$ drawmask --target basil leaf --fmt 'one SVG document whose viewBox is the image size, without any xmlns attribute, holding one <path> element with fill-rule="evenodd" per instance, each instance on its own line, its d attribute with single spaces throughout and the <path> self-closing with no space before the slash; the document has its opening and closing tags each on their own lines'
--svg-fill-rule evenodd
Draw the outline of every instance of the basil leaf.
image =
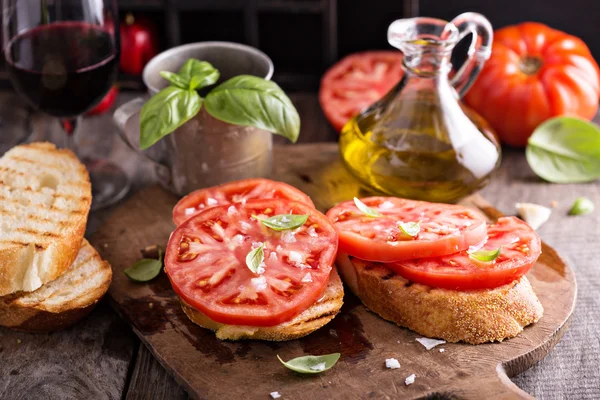
<svg viewBox="0 0 600 400">
<path fill-rule="evenodd" d="M 308 215 L 286 214 L 281 214 L 265 219 L 261 219 L 255 216 L 252 217 L 258 220 L 264 225 L 276 231 L 281 231 L 285 230 L 294 229 L 304 225 L 308 218 Z"/>
<path fill-rule="evenodd" d="M 195 90 L 185 90 L 175 86 L 171 86 L 162 90 L 147 101 L 142 108 L 140 118 L 140 149 L 147 149 L 163 137 L 172 132 L 180 126 L 195 116 L 199 111 L 202 105 L 202 100 L 199 95 Z"/>
<path fill-rule="evenodd" d="M 576 199 L 569 212 L 569 215 L 585 215 L 593 212 L 594 208 L 594 203 L 589 199 L 585 197 L 580 197 Z"/>
<path fill-rule="evenodd" d="M 287 368 L 300 373 L 311 374 L 316 374 L 328 370 L 336 364 L 340 357 L 340 353 L 333 353 L 328 355 L 316 356 L 312 356 L 312 355 L 295 358 L 286 362 L 281 359 L 279 355 L 277 355 L 280 362 Z"/>
<path fill-rule="evenodd" d="M 469 251 L 467 252 L 470 258 L 472 258 L 479 261 L 485 262 L 489 262 L 493 261 L 500 255 L 501 251 L 501 247 L 497 248 L 499 249 L 493 250 L 489 250 Z"/>
<path fill-rule="evenodd" d="M 230 79 L 213 89 L 205 98 L 206 111 L 215 118 L 228 123 L 245 126 L 251 126 L 284 136 L 294 143 L 298 139 L 300 128 L 300 119 L 298 113 L 290 100 L 276 83 L 258 77 L 247 75 L 241 75 Z"/>
<path fill-rule="evenodd" d="M 157 277 L 162 269 L 163 263 L 163 256 L 161 251 L 159 248 L 159 259 L 144 259 L 140 260 L 134 264 L 129 268 L 125 269 L 124 272 L 128 278 L 134 281 L 139 282 L 146 282 L 151 280 Z"/>
<path fill-rule="evenodd" d="M 592 123 L 572 117 L 558 117 L 549 120 L 538 126 L 528 141 L 526 156 L 528 163 L 535 173 L 545 180 L 556 183 L 572 183 L 587 182 L 600 178 L 600 127 Z"/>
<path fill-rule="evenodd" d="M 416 237 L 420 231 L 420 222 L 398 222 L 398 226 L 403 234 L 412 237 Z"/>
<path fill-rule="evenodd" d="M 185 88 L 193 90 L 214 84 L 218 81 L 220 74 L 218 70 L 208 62 L 195 59 L 189 59 L 181 68 L 178 74 L 180 78 L 186 82 Z"/>
<path fill-rule="evenodd" d="M 373 209 L 364 204 L 362 201 L 355 197 L 354 198 L 354 202 L 357 208 L 364 214 L 370 217 L 374 218 L 379 217 L 383 217 L 384 215 Z"/>
<path fill-rule="evenodd" d="M 257 273 L 260 267 L 264 260 L 264 250 L 263 252 L 264 245 L 261 244 L 259 247 L 257 247 L 248 253 L 246 257 L 246 265 L 253 273 Z"/>
<path fill-rule="evenodd" d="M 177 74 L 172 72 L 166 71 L 160 71 L 160 75 L 165 79 L 167 80 L 173 85 L 182 89 L 188 89 L 189 85 L 189 83 L 184 79 Z"/>
</svg>

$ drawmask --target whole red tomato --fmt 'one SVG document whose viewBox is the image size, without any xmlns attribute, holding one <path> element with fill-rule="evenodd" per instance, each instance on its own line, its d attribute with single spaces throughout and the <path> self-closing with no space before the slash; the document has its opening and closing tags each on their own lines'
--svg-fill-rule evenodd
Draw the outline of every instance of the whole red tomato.
<svg viewBox="0 0 600 400">
<path fill-rule="evenodd" d="M 111 109 L 116 100 L 118 92 L 118 86 L 114 85 L 100 102 L 100 103 L 87 113 L 87 115 L 95 115 L 102 114 Z"/>
<path fill-rule="evenodd" d="M 137 18 L 136 20 L 132 14 L 127 14 L 124 23 L 121 24 L 121 47 L 120 68 L 122 72 L 134 75 L 140 75 L 147 62 L 158 53 L 158 42 L 156 30 L 152 22 L 144 18 Z"/>
<path fill-rule="evenodd" d="M 554 29 L 539 23 L 527 22 L 519 25 L 511 26 L 497 30 L 494 34 L 492 54 L 472 88 L 466 93 L 465 102 L 487 120 L 495 130 L 503 143 L 513 146 L 525 146 L 530 135 L 537 126 L 548 118 L 559 115 L 573 115 L 590 120 L 597 113 L 600 93 L 600 81 L 598 65 L 583 41 L 576 37 Z"/>
</svg>

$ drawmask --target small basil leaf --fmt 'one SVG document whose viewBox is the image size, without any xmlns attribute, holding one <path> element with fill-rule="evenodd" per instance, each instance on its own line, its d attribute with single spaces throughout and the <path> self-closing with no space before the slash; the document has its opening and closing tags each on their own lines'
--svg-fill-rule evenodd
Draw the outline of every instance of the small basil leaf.
<svg viewBox="0 0 600 400">
<path fill-rule="evenodd" d="M 257 247 L 248 253 L 246 257 L 246 265 L 253 273 L 257 273 L 260 267 L 264 260 L 264 254 L 263 247 L 265 246 L 261 244 L 259 247 Z"/>
<path fill-rule="evenodd" d="M 529 139 L 526 151 L 526 157 L 529 165 L 537 175 L 548 181 L 556 183 L 572 183 L 587 182 L 600 178 L 600 126 L 574 117 L 558 117 L 549 120 L 538 126 Z"/>
<path fill-rule="evenodd" d="M 569 212 L 569 215 L 585 215 L 593 212 L 594 208 L 594 203 L 589 199 L 585 197 L 580 197 L 576 199 Z"/>
<path fill-rule="evenodd" d="M 185 90 L 174 86 L 170 86 L 160 91 L 146 102 L 142 108 L 140 116 L 140 149 L 147 149 L 163 137 L 167 135 L 192 118 L 198 113 L 202 105 L 202 99 L 196 91 L 192 90 Z"/>
<path fill-rule="evenodd" d="M 308 215 L 286 214 L 281 214 L 265 219 L 261 219 L 255 216 L 253 218 L 257 219 L 264 225 L 276 231 L 280 231 L 294 229 L 304 225 L 308 218 Z"/>
<path fill-rule="evenodd" d="M 398 222 L 398 226 L 401 231 L 404 235 L 412 237 L 416 237 L 419 234 L 420 230 L 420 222 Z"/>
<path fill-rule="evenodd" d="M 497 248 L 499 249 L 493 250 L 489 250 L 469 251 L 467 252 L 470 258 L 472 258 L 478 261 L 486 262 L 490 262 L 493 261 L 500 255 L 501 251 L 501 247 Z"/>
<path fill-rule="evenodd" d="M 162 269 L 163 263 L 163 256 L 161 251 L 159 248 L 159 259 L 144 259 L 140 260 L 134 264 L 129 268 L 125 269 L 124 272 L 128 278 L 134 281 L 139 282 L 146 282 L 151 280 L 157 277 Z"/>
<path fill-rule="evenodd" d="M 216 69 L 208 62 L 195 59 L 189 59 L 181 68 L 178 75 L 187 83 L 185 87 L 194 90 L 216 83 L 220 76 L 220 72 Z"/>
<path fill-rule="evenodd" d="M 165 79 L 169 81 L 171 84 L 182 89 L 188 89 L 189 83 L 186 81 L 178 75 L 172 72 L 166 71 L 160 71 L 160 75 Z"/>
<path fill-rule="evenodd" d="M 316 374 L 328 370 L 336 364 L 340 357 L 340 353 L 333 353 L 328 355 L 316 356 L 312 356 L 312 355 L 295 358 L 286 362 L 281 359 L 279 355 L 277 355 L 280 362 L 287 368 L 300 373 L 311 374 Z"/>
<path fill-rule="evenodd" d="M 290 100 L 276 83 L 255 76 L 241 75 L 230 79 L 213 89 L 205 98 L 206 111 L 215 118 L 228 123 L 245 126 L 251 126 L 284 136 L 294 143 L 298 139 L 300 128 L 300 119 L 297 111 Z"/>
<path fill-rule="evenodd" d="M 355 197 L 354 198 L 354 202 L 357 208 L 364 214 L 372 218 L 383 217 L 384 215 L 373 209 L 364 204 L 362 201 Z"/>
</svg>

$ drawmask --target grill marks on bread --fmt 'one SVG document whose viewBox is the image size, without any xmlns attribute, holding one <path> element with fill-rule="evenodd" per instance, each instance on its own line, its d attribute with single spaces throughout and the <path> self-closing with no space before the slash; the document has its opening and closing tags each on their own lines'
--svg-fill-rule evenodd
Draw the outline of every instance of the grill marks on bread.
<svg viewBox="0 0 600 400">
<path fill-rule="evenodd" d="M 32 246 L 37 250 L 45 250 L 53 240 L 61 237 L 71 228 L 71 219 L 86 218 L 91 200 L 89 179 L 82 180 L 81 176 L 88 177 L 85 168 L 69 151 L 56 149 L 53 145 L 46 143 L 36 143 L 28 145 L 20 146 L 8 152 L 0 161 L 0 250 L 12 246 Z"/>
</svg>

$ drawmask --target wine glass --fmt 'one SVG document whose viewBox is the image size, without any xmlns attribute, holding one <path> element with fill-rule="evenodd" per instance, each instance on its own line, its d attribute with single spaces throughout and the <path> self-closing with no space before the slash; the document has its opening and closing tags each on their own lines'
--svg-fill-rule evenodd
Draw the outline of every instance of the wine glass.
<svg viewBox="0 0 600 400">
<path fill-rule="evenodd" d="M 75 136 L 82 115 L 100 102 L 115 82 L 118 71 L 120 48 L 118 14 L 116 0 L 2 0 L 3 10 L 3 50 L 9 77 L 16 91 L 35 108 L 58 119 L 67 137 L 68 147 L 78 155 Z M 92 185 L 93 202 L 92 209 L 99 209 L 119 201 L 130 189 L 129 179 L 119 167 L 105 160 L 87 159 L 80 157 L 88 169 Z"/>
</svg>

